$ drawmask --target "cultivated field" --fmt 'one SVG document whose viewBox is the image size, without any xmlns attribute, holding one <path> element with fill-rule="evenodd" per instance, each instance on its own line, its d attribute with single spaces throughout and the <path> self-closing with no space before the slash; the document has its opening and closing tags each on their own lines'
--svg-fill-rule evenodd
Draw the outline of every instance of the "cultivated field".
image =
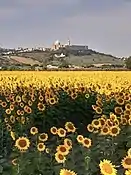
<svg viewBox="0 0 131 175">
<path fill-rule="evenodd" d="M 36 60 L 34 60 L 30 58 L 21 57 L 15 56 L 11 56 L 11 60 L 14 60 L 20 63 L 29 64 L 31 65 L 38 64 L 40 63 Z"/>
<path fill-rule="evenodd" d="M 5 175 L 101 175 L 131 175 L 131 89 L 131 72 L 121 71 L 123 72 L 89 71 L 73 71 L 57 72 L 53 71 L 49 72 L 13 72 L 0 72 L 0 157 L 0 174 Z"/>
</svg>

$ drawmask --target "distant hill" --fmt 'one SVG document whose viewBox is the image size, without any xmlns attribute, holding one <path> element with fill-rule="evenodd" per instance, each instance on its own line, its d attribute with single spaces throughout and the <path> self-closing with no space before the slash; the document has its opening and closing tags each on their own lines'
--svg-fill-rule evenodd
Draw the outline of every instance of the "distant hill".
<svg viewBox="0 0 131 175">
<path fill-rule="evenodd" d="M 32 66 L 33 65 L 41 65 L 45 66 L 49 64 L 57 66 L 59 66 L 64 63 L 64 64 L 80 66 L 85 66 L 85 67 L 90 65 L 103 64 L 122 65 L 124 65 L 124 60 L 121 59 L 111 55 L 97 52 L 93 50 L 89 49 L 83 52 L 73 51 L 67 48 L 63 48 L 55 51 L 47 50 L 49 51 L 33 51 L 22 53 L 17 53 L 11 54 L 7 56 L 0 55 L 0 66 L 7 65 L 15 65 L 19 64 L 23 65 L 28 64 Z M 65 58 L 57 58 L 56 59 L 55 54 L 61 54 L 62 52 L 65 56 Z M 2 51 L 0 48 L 0 53 L 2 53 Z"/>
</svg>

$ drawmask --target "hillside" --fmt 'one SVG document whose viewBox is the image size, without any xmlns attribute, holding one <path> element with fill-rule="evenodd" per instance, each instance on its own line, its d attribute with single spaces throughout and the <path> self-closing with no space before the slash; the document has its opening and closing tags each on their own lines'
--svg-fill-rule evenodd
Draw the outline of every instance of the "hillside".
<svg viewBox="0 0 131 175">
<path fill-rule="evenodd" d="M 25 65 L 27 64 L 32 66 L 35 65 L 39 65 L 45 66 L 50 64 L 55 66 L 68 65 L 84 66 L 85 67 L 91 65 L 97 65 L 106 64 L 117 65 L 119 66 L 124 65 L 124 61 L 122 59 L 109 55 L 102 53 L 97 52 L 90 49 L 89 49 L 85 52 L 71 51 L 67 49 L 63 48 L 56 51 L 49 51 L 51 50 L 45 51 L 36 51 L 21 53 L 16 53 L 18 52 L 8 55 L 10 56 L 3 56 L 1 53 L 0 60 L 0 66 L 7 65 L 17 65 L 22 64 L 20 65 Z M 65 58 L 57 58 L 56 59 L 55 54 L 59 55 L 60 54 L 62 53 L 67 56 L 63 57 Z"/>
<path fill-rule="evenodd" d="M 27 58 L 23 56 L 24 57 L 20 56 L 12 56 L 10 57 L 12 61 L 13 60 L 19 63 L 26 64 L 30 64 L 31 66 L 35 64 L 40 64 L 40 62 L 31 58 Z"/>
<path fill-rule="evenodd" d="M 38 65 L 38 62 L 45 65 L 50 64 L 59 66 L 63 61 L 67 61 L 65 62 L 71 65 L 74 64 L 72 65 L 82 66 L 96 64 L 108 64 L 119 65 L 123 65 L 124 63 L 124 61 L 120 59 L 113 56 L 100 53 L 94 52 L 83 55 L 76 55 L 68 52 L 68 53 L 65 58 L 57 58 L 53 55 L 56 53 L 58 54 L 62 52 L 58 51 L 60 52 L 53 52 L 49 51 L 51 52 L 38 52 L 26 53 L 18 54 L 18 56 L 23 57 L 27 59 L 31 58 L 35 65 L 36 60 Z"/>
<path fill-rule="evenodd" d="M 0 56 L 0 66 L 4 66 L 5 65 L 9 66 L 12 65 L 16 65 L 20 63 L 16 60 L 11 59 L 10 57 L 4 56 Z"/>
</svg>

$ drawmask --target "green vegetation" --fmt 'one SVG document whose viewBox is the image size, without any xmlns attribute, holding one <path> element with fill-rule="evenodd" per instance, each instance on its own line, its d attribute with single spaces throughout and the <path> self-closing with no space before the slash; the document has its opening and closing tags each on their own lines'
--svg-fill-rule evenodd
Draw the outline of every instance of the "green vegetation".
<svg viewBox="0 0 131 175">
<path fill-rule="evenodd" d="M 130 69 L 131 71 L 131 55 L 126 61 L 126 65 L 127 69 Z"/>
</svg>

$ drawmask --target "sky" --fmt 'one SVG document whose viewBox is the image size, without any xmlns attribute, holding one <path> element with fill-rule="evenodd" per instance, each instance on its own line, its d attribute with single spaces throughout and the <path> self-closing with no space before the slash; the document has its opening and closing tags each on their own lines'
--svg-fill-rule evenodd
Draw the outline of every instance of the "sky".
<svg viewBox="0 0 131 175">
<path fill-rule="evenodd" d="M 88 45 L 92 49 L 97 51 L 106 53 L 111 54 L 115 56 L 122 57 L 126 57 L 131 55 L 131 0 L 0 0 L 0 47 L 10 48 L 25 47 L 33 47 L 37 46 L 46 47 L 50 47 L 55 40 L 59 40 L 63 43 L 67 43 L 68 38 L 70 38 L 71 44 L 79 44 Z"/>
</svg>

